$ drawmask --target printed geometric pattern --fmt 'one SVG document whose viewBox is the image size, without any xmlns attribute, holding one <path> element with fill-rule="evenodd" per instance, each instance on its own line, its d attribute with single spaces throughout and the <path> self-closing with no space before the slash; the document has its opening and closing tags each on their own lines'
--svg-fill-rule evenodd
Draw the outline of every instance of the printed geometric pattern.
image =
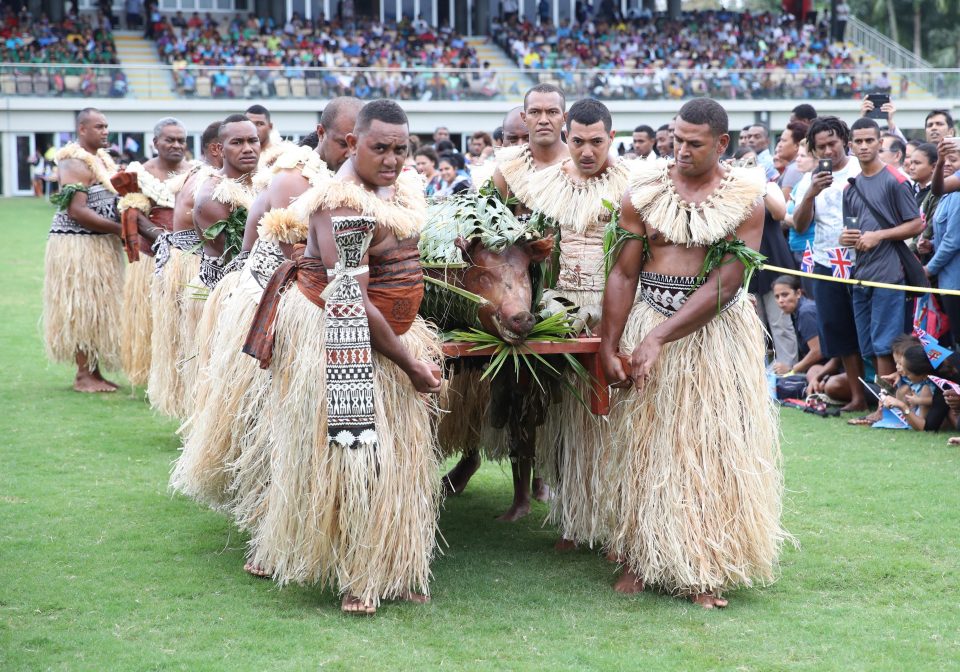
<svg viewBox="0 0 960 672">
<path fill-rule="evenodd" d="M 671 276 L 648 272 L 641 272 L 639 295 L 645 302 L 666 317 L 670 317 L 679 310 L 693 291 L 697 289 L 696 277 L 684 276 Z M 732 305 L 742 296 L 742 288 L 736 295 L 721 308 L 721 313 Z"/>
<path fill-rule="evenodd" d="M 329 443 L 346 448 L 375 447 L 377 442 L 374 413 L 374 394 L 372 353 L 369 327 L 361 289 L 355 276 L 368 270 L 360 265 L 372 236 L 376 220 L 368 217 L 332 217 L 332 226 L 339 260 L 334 271 L 329 273 L 331 280 L 325 300 L 326 333 L 327 419 Z"/>
<path fill-rule="evenodd" d="M 279 244 L 259 238 L 250 254 L 247 267 L 260 287 L 265 289 L 267 284 L 275 271 L 284 262 L 284 256 Z"/>
<path fill-rule="evenodd" d="M 115 221 L 120 221 L 117 209 L 117 195 L 99 184 L 94 184 L 87 189 L 87 207 L 100 216 Z M 87 229 L 80 225 L 70 217 L 66 210 L 58 210 L 53 217 L 50 233 L 66 235 L 109 235 Z"/>
<path fill-rule="evenodd" d="M 201 242 L 199 236 L 194 229 L 189 229 L 175 232 L 164 232 L 159 235 L 153 245 L 152 250 L 155 255 L 156 273 L 159 273 L 169 260 L 171 247 L 186 252 L 196 252 Z"/>
</svg>

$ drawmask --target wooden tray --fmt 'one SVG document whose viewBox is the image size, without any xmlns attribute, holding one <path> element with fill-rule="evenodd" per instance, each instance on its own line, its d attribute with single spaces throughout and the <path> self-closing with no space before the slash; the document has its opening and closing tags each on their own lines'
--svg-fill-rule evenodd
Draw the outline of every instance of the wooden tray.
<svg viewBox="0 0 960 672">
<path fill-rule="evenodd" d="M 569 353 L 574 355 L 583 365 L 593 380 L 592 393 L 589 400 L 591 412 L 596 415 L 608 415 L 610 407 L 609 389 L 598 354 L 601 341 L 600 337 L 579 337 L 576 342 L 556 343 L 530 343 L 525 346 L 532 352 L 543 355 Z M 493 346 L 487 347 L 471 352 L 478 344 L 469 342 L 447 342 L 442 345 L 444 356 L 449 357 L 488 357 L 495 351 Z"/>
</svg>

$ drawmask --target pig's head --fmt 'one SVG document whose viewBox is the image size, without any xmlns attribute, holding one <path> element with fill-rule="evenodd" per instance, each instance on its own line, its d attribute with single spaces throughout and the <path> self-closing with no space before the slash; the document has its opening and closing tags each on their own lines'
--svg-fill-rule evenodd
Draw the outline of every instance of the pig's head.
<svg viewBox="0 0 960 672">
<path fill-rule="evenodd" d="M 463 252 L 464 260 L 469 264 L 463 275 L 463 285 L 465 289 L 486 299 L 488 304 L 481 307 L 478 315 L 483 330 L 499 336 L 505 341 L 514 345 L 522 343 L 535 324 L 535 316 L 530 312 L 533 290 L 530 269 L 531 264 L 540 263 L 550 255 L 554 242 L 552 237 L 525 241 L 496 252 L 482 247 L 478 239 L 469 240 L 457 239 L 457 245 Z"/>
</svg>

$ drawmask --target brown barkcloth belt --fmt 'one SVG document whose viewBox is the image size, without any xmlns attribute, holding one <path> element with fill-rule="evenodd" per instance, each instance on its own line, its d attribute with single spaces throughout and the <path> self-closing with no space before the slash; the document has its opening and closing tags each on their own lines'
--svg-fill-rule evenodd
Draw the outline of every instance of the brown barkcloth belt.
<svg viewBox="0 0 960 672">
<path fill-rule="evenodd" d="M 396 335 L 401 335 L 408 330 L 416 317 L 423 294 L 422 270 L 419 261 L 419 253 L 416 245 L 392 249 L 381 256 L 370 257 L 370 273 L 367 294 L 370 301 L 382 314 Z M 313 303 L 322 309 L 325 305 L 321 295 L 328 283 L 327 270 L 320 259 L 305 256 L 294 260 L 287 260 L 277 268 L 265 288 L 242 351 L 258 360 L 262 369 L 269 368 L 273 356 L 274 338 L 274 325 L 282 293 L 295 281 L 299 290 Z"/>
</svg>

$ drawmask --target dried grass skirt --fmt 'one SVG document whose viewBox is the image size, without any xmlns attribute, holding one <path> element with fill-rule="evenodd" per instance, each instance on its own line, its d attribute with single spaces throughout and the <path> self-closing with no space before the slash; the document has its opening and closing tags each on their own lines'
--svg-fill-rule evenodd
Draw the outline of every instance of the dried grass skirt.
<svg viewBox="0 0 960 672">
<path fill-rule="evenodd" d="M 139 261 L 127 265 L 124 278 L 121 343 L 121 363 L 123 371 L 132 385 L 142 386 L 147 384 L 150 372 L 152 328 L 152 283 L 156 268 L 155 260 L 152 256 L 141 254 Z"/>
<path fill-rule="evenodd" d="M 619 475 L 615 505 L 616 524 L 611 541 L 612 548 L 644 582 L 684 595 L 774 581 L 780 546 L 789 536 L 781 526 L 782 477 L 777 412 L 766 391 L 763 331 L 755 312 L 747 300 L 740 300 L 695 333 L 663 347 L 642 397 L 632 389 L 616 391 L 610 421 L 619 464 L 613 471 Z M 632 308 L 621 343 L 621 350 L 628 353 L 665 317 L 640 299 Z"/>
<path fill-rule="evenodd" d="M 186 393 L 179 364 L 186 350 L 183 341 L 188 310 L 184 295 L 187 285 L 199 270 L 200 259 L 199 255 L 184 252 L 176 248 L 171 248 L 169 261 L 159 274 L 155 275 L 152 283 L 153 329 L 150 372 L 147 390 L 151 405 L 155 409 L 168 416 L 183 417 L 186 411 Z"/>
<path fill-rule="evenodd" d="M 43 320 L 46 352 L 49 359 L 56 362 L 75 364 L 77 351 L 85 355 L 90 369 L 101 367 L 110 370 L 118 370 L 120 363 L 121 308 L 124 268 L 123 253 L 119 238 L 113 235 L 87 235 L 50 233 L 46 246 L 43 303 Z"/>
<path fill-rule="evenodd" d="M 173 489 L 215 508 L 230 508 L 234 463 L 239 458 L 241 440 L 257 422 L 270 379 L 268 372 L 260 369 L 259 362 L 241 351 L 262 294 L 262 290 L 250 272 L 241 273 L 239 284 L 224 300 L 217 319 L 216 337 L 211 344 L 209 358 L 199 377 L 200 383 L 193 413 L 181 429 L 185 449 L 175 464 L 170 484 Z"/>
<path fill-rule="evenodd" d="M 436 526 L 440 483 L 430 401 L 415 391 L 405 373 L 386 358 L 374 352 L 375 416 L 379 443 L 375 449 L 331 447 L 326 435 L 325 358 L 324 314 L 293 285 L 283 295 L 275 325 L 276 343 L 271 370 L 273 378 L 260 429 L 268 444 L 270 467 L 250 543 L 252 563 L 270 570 L 278 583 L 321 583 L 375 604 L 380 600 L 400 597 L 409 591 L 429 593 L 430 563 L 436 548 Z M 441 355 L 436 333 L 419 317 L 400 339 L 415 358 L 439 362 Z"/>
</svg>

